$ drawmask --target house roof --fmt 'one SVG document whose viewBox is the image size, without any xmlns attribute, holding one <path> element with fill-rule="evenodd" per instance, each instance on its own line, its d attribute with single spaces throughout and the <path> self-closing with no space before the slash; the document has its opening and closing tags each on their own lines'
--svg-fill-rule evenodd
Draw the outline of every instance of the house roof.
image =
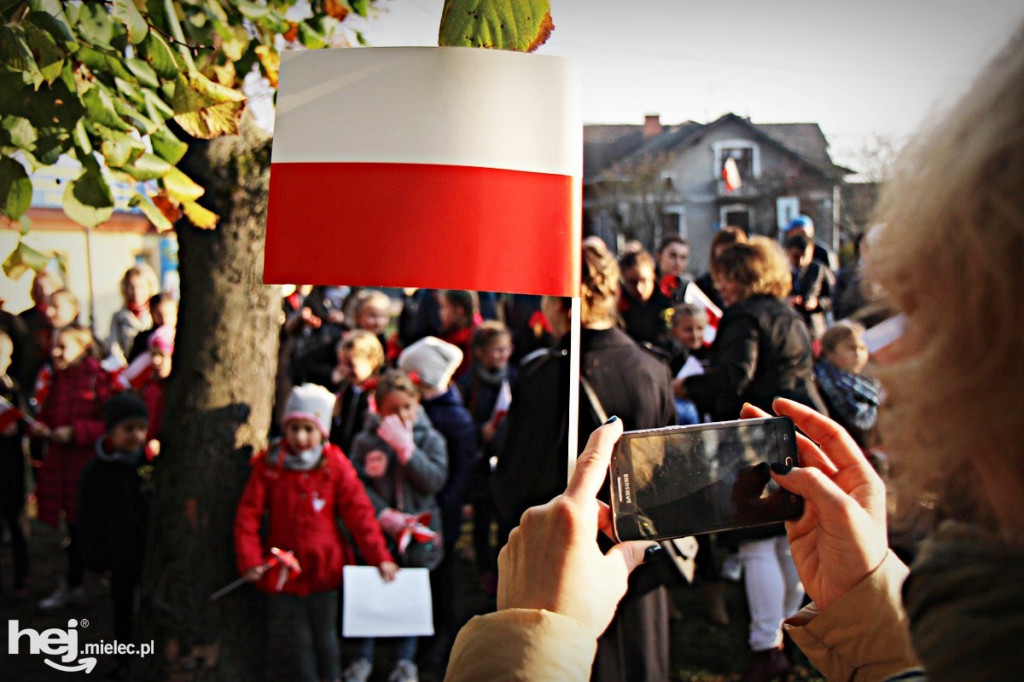
<svg viewBox="0 0 1024 682">
<path fill-rule="evenodd" d="M 671 152 L 687 141 L 692 144 L 716 128 L 729 122 L 737 122 L 750 128 L 754 134 L 780 147 L 821 173 L 828 175 L 840 175 L 854 172 L 833 163 L 828 152 L 828 142 L 817 123 L 756 124 L 734 114 L 726 114 L 712 123 L 702 124 L 690 121 L 674 126 L 665 126 L 660 134 L 644 140 L 642 125 L 584 125 L 584 183 L 596 181 L 599 175 L 615 166 L 655 155 Z"/>
</svg>

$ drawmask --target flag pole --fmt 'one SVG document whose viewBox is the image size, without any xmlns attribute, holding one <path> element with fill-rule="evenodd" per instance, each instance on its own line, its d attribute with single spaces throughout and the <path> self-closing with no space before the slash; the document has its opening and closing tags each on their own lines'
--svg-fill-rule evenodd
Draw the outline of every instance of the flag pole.
<svg viewBox="0 0 1024 682">
<path fill-rule="evenodd" d="M 573 296 L 571 300 L 569 361 L 569 416 L 567 430 L 567 438 L 568 478 L 572 477 L 579 451 L 578 444 L 580 371 L 581 355 L 580 351 L 581 307 L 580 296 Z"/>
</svg>

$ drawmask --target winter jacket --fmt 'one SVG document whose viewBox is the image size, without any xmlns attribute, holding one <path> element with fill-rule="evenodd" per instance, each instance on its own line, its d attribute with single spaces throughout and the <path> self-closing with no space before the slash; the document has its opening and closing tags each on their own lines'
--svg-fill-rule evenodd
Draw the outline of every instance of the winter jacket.
<svg viewBox="0 0 1024 682">
<path fill-rule="evenodd" d="M 76 520 L 76 539 L 83 562 L 89 569 L 98 572 L 113 571 L 128 574 L 141 575 L 149 518 L 152 469 L 141 452 L 121 455 L 114 459 L 107 458 L 104 441 L 102 437 L 95 445 L 97 454 L 86 466 L 79 479 Z"/>
<path fill-rule="evenodd" d="M 461 526 L 461 508 L 467 501 L 467 490 L 476 457 L 478 443 L 476 427 L 470 414 L 463 404 L 459 390 L 450 388 L 442 394 L 422 401 L 422 407 L 432 426 L 444 437 L 448 459 L 448 478 L 437 497 L 443 520 L 442 525 L 446 546 L 452 548 L 459 535 Z"/>
<path fill-rule="evenodd" d="M 445 484 L 448 474 L 448 456 L 443 436 L 433 428 L 421 408 L 413 425 L 414 452 L 408 462 L 400 464 L 393 449 L 376 434 L 380 418 L 373 414 L 368 420 L 364 431 L 357 436 L 353 444 L 352 462 L 364 484 L 376 513 L 389 507 L 408 514 L 431 513 L 430 528 L 438 533 L 442 532 L 441 512 L 436 497 Z M 366 455 L 374 451 L 382 451 L 388 458 L 387 472 L 382 477 L 372 478 L 367 475 L 364 467 Z M 426 553 L 429 557 L 427 568 L 435 568 L 442 558 L 441 543 L 431 547 Z M 389 546 L 395 548 L 393 539 L 389 538 Z"/>
<path fill-rule="evenodd" d="M 689 397 L 703 413 L 710 413 L 714 421 L 736 419 L 744 402 L 749 402 L 771 413 L 771 401 L 777 396 L 791 398 L 825 413 L 825 409 L 815 385 L 810 337 L 806 325 L 788 303 L 772 296 L 758 295 L 731 305 L 723 313 L 711 351 L 710 365 L 704 374 L 687 378 L 684 384 Z"/>
<path fill-rule="evenodd" d="M 367 563 L 374 565 L 393 560 L 387 549 L 372 506 L 351 463 L 334 444 L 324 443 L 322 458 L 313 469 L 306 471 L 287 469 L 282 465 L 285 443 L 279 440 L 253 458 L 251 474 L 238 505 L 234 528 L 237 567 L 241 574 L 267 561 L 272 547 L 293 551 L 302 571 L 299 576 L 288 578 L 279 589 L 280 569 L 269 570 L 256 584 L 261 590 L 272 593 L 282 592 L 303 597 L 337 588 L 342 584 L 342 566 L 355 564 L 354 553 L 340 531 L 337 523 L 339 516 Z M 261 540 L 260 531 L 265 515 L 267 519 L 265 536 Z"/>
<path fill-rule="evenodd" d="M 104 434 L 105 428 L 102 415 L 101 406 L 112 394 L 109 377 L 94 357 L 85 357 L 76 364 L 54 374 L 48 396 L 37 418 L 41 422 L 52 429 L 68 425 L 74 427 L 71 442 L 63 444 L 50 441 L 39 474 L 37 484 L 38 518 L 53 527 L 59 524 L 61 510 L 69 523 L 74 523 L 78 480 L 85 465 L 93 458 L 95 441 Z"/>
<path fill-rule="evenodd" d="M 620 291 L 619 312 L 628 335 L 639 343 L 648 343 L 656 345 L 664 345 L 668 330 L 668 321 L 673 301 L 657 287 L 647 301 L 638 300 L 624 288 Z"/>
<path fill-rule="evenodd" d="M 339 446 L 346 455 L 351 455 L 354 438 L 363 430 L 366 416 L 369 411 L 370 399 L 373 393 L 370 389 L 361 387 L 345 382 L 338 391 L 330 428 L 330 441 Z"/>
<path fill-rule="evenodd" d="M 9 435 L 0 434 L 0 516 L 7 518 L 15 518 L 24 507 L 26 490 L 25 483 L 25 455 L 22 445 L 22 439 L 26 431 L 24 422 L 18 422 L 13 425 L 13 432 Z M 7 375 L 0 375 L 0 395 L 23 413 L 27 412 L 26 405 L 15 379 Z"/>
</svg>

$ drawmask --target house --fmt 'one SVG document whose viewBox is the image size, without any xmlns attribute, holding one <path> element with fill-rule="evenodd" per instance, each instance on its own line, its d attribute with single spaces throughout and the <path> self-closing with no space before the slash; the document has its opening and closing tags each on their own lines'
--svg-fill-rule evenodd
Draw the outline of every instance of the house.
<svg viewBox="0 0 1024 682">
<path fill-rule="evenodd" d="M 793 215 L 809 214 L 816 224 L 815 238 L 838 247 L 842 177 L 853 172 L 833 163 L 828 152 L 828 142 L 816 123 L 758 124 L 732 113 L 706 124 L 691 121 L 671 126 L 663 125 L 657 115 L 647 116 L 643 125 L 588 125 L 584 127 L 584 233 L 601 237 L 612 246 L 634 238 L 652 250 L 665 235 L 681 234 L 691 243 L 690 270 L 695 273 L 705 270 L 713 234 L 725 224 L 737 225 L 754 234 L 777 236 Z"/>
<path fill-rule="evenodd" d="M 108 221 L 88 230 L 68 218 L 62 208 L 62 198 L 68 182 L 81 174 L 80 166 L 72 159 L 63 156 L 57 164 L 38 168 L 32 172 L 33 188 L 31 207 L 27 214 L 31 229 L 23 237 L 7 217 L 0 217 L 0 260 L 11 259 L 20 242 L 32 250 L 33 265 L 45 265 L 61 273 L 66 286 L 78 296 L 82 309 L 79 321 L 91 327 L 101 340 L 108 336 L 111 316 L 123 305 L 120 290 L 120 280 L 126 270 L 138 263 L 149 264 L 159 277 L 163 289 L 176 295 L 178 290 L 177 241 L 174 232 L 159 233 L 139 210 L 126 205 L 132 189 L 124 183 L 111 182 L 117 208 Z M 17 312 L 32 306 L 30 294 L 32 273 L 23 267 L 7 268 L 0 272 L 0 294 L 6 311 Z"/>
</svg>

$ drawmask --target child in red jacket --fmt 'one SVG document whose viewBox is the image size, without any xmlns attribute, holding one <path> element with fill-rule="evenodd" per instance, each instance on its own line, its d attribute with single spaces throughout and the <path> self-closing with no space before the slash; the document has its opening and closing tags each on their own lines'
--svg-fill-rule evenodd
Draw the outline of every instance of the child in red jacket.
<svg viewBox="0 0 1024 682">
<path fill-rule="evenodd" d="M 40 424 L 33 429 L 31 436 L 48 440 L 48 447 L 39 472 L 37 487 L 38 519 L 54 527 L 59 526 L 62 515 L 67 525 L 69 540 L 66 546 L 68 558 L 68 572 L 56 590 L 37 604 L 43 612 L 58 610 L 66 605 L 81 602 L 85 596 L 83 587 L 84 567 L 79 553 L 75 515 L 78 480 L 82 471 L 95 454 L 95 441 L 106 432 L 100 405 L 112 394 L 109 378 L 97 359 L 95 340 L 88 329 L 69 326 L 56 331 L 51 352 L 53 371 L 52 381 L 37 417 Z"/>
<path fill-rule="evenodd" d="M 237 508 L 234 533 L 239 573 L 273 596 L 271 603 L 272 616 L 287 620 L 288 647 L 293 657 L 294 680 L 341 679 L 340 645 L 336 633 L 338 598 L 343 566 L 355 563 L 354 552 L 340 533 L 336 519 L 340 517 L 367 563 L 377 566 L 383 580 L 392 581 L 398 569 L 386 546 L 374 509 L 351 463 L 338 447 L 326 441 L 335 396 L 322 386 L 307 384 L 292 389 L 282 422 L 284 436 L 252 459 L 253 470 Z M 264 567 L 271 547 L 293 552 L 302 572 L 296 575 L 277 566 L 268 570 Z M 267 518 L 265 539 L 261 543 L 260 528 L 265 514 Z"/>
</svg>

